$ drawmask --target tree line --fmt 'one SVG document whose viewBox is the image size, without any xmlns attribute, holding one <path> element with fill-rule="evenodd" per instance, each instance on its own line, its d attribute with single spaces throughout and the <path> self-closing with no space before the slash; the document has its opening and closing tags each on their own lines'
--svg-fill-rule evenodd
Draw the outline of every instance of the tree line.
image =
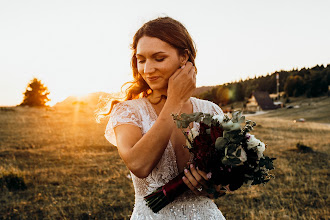
<svg viewBox="0 0 330 220">
<path fill-rule="evenodd" d="M 279 91 L 284 91 L 286 97 L 296 97 L 305 95 L 307 97 L 315 97 L 324 95 L 330 92 L 328 90 L 330 83 L 330 63 L 325 68 L 324 65 L 317 65 L 311 68 L 294 69 L 290 71 L 279 71 L 263 76 L 241 80 L 237 82 L 228 83 L 221 85 L 215 86 L 208 90 L 199 94 L 195 94 L 195 96 L 202 99 L 209 100 L 220 105 L 226 105 L 234 102 L 247 100 L 251 96 L 253 91 L 265 91 L 269 93 L 276 93 L 277 89 L 276 75 L 279 74 Z M 47 97 L 50 93 L 47 88 L 38 78 L 33 78 L 29 83 L 24 93 L 24 97 L 21 106 L 46 106 L 46 103 L 51 100 Z"/>
<path fill-rule="evenodd" d="M 279 74 L 279 92 L 285 91 L 285 97 L 300 97 L 298 96 L 316 97 L 328 94 L 328 88 L 330 84 L 330 63 L 326 67 L 323 65 L 317 65 L 311 68 L 294 69 L 290 71 L 279 71 L 263 76 L 241 80 L 237 82 L 228 83 L 216 86 L 205 92 L 195 95 L 199 98 L 208 100 L 221 105 L 226 105 L 234 102 L 247 100 L 251 96 L 253 91 L 264 91 L 269 93 L 269 94 L 277 92 L 277 82 L 276 75 Z"/>
</svg>

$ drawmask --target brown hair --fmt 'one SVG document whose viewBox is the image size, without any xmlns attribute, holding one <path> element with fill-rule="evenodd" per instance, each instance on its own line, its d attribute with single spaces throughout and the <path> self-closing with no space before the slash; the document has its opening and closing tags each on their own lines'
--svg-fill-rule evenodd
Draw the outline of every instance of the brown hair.
<svg viewBox="0 0 330 220">
<path fill-rule="evenodd" d="M 131 66 L 133 73 L 133 81 L 128 82 L 123 85 L 124 86 L 129 84 L 129 87 L 125 90 L 126 94 L 123 100 L 130 100 L 148 96 L 152 91 L 149 86 L 138 72 L 137 65 L 136 51 L 138 42 L 143 36 L 154 37 L 159 39 L 167 43 L 178 50 L 179 55 L 184 55 L 182 54 L 188 53 L 188 61 L 192 62 L 195 67 L 195 63 L 196 51 L 195 44 L 187 30 L 180 22 L 172 18 L 168 17 L 159 17 L 144 24 L 135 34 L 133 38 L 133 43 L 131 44 L 131 48 L 133 51 L 131 59 Z M 110 114 L 111 111 L 114 105 L 120 102 L 119 100 L 112 100 L 110 105 L 110 109 L 106 115 Z"/>
</svg>

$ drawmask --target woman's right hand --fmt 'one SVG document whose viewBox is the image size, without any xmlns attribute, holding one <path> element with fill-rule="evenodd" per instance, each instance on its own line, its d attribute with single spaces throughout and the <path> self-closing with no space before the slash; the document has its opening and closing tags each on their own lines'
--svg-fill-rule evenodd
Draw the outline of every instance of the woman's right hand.
<svg viewBox="0 0 330 220">
<path fill-rule="evenodd" d="M 169 78 L 167 94 L 167 98 L 169 101 L 169 99 L 174 101 L 174 103 L 181 104 L 183 105 L 192 95 L 196 87 L 196 73 L 195 68 L 192 63 L 188 61 L 184 66 L 180 68 Z"/>
</svg>

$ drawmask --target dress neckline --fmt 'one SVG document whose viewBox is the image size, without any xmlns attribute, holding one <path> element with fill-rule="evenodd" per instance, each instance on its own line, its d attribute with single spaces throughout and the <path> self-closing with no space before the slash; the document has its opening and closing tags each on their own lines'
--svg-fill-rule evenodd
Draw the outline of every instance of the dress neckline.
<svg viewBox="0 0 330 220">
<path fill-rule="evenodd" d="M 149 109 L 152 114 L 151 120 L 156 121 L 158 117 L 156 111 L 150 102 L 146 97 L 141 98 L 144 99 Z M 174 148 L 172 144 L 171 140 L 169 140 L 169 143 L 167 147 L 169 147 L 172 152 L 174 156 L 175 160 L 174 159 L 176 170 L 176 175 L 180 174 L 179 173 L 179 169 L 177 161 L 177 156 L 176 156 Z M 192 105 L 192 113 L 194 113 L 198 111 L 197 106 L 193 97 L 190 97 L 190 101 Z M 191 162 L 193 158 L 193 157 L 192 153 L 188 162 Z M 193 124 L 192 128 L 196 127 L 196 123 L 194 121 Z"/>
</svg>

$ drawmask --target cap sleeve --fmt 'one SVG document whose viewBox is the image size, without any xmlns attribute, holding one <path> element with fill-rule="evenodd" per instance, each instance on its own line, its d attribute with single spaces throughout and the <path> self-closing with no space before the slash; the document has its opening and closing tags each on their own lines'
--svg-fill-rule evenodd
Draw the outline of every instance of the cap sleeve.
<svg viewBox="0 0 330 220">
<path fill-rule="evenodd" d="M 191 97 L 192 100 L 195 105 L 196 109 L 195 111 L 197 111 L 207 113 L 214 115 L 222 115 L 224 114 L 221 108 L 216 104 L 210 101 L 206 100 L 199 99 L 194 97 Z"/>
<path fill-rule="evenodd" d="M 212 111 L 214 115 L 224 115 L 223 111 L 222 110 L 217 104 L 213 103 L 212 104 Z"/>
<path fill-rule="evenodd" d="M 125 102 L 123 102 L 115 105 L 110 114 L 110 116 L 105 132 L 105 138 L 112 144 L 116 146 L 117 146 L 116 139 L 114 131 L 114 128 L 120 125 L 127 124 L 134 125 L 140 128 L 142 128 L 141 121 L 137 109 Z"/>
</svg>

